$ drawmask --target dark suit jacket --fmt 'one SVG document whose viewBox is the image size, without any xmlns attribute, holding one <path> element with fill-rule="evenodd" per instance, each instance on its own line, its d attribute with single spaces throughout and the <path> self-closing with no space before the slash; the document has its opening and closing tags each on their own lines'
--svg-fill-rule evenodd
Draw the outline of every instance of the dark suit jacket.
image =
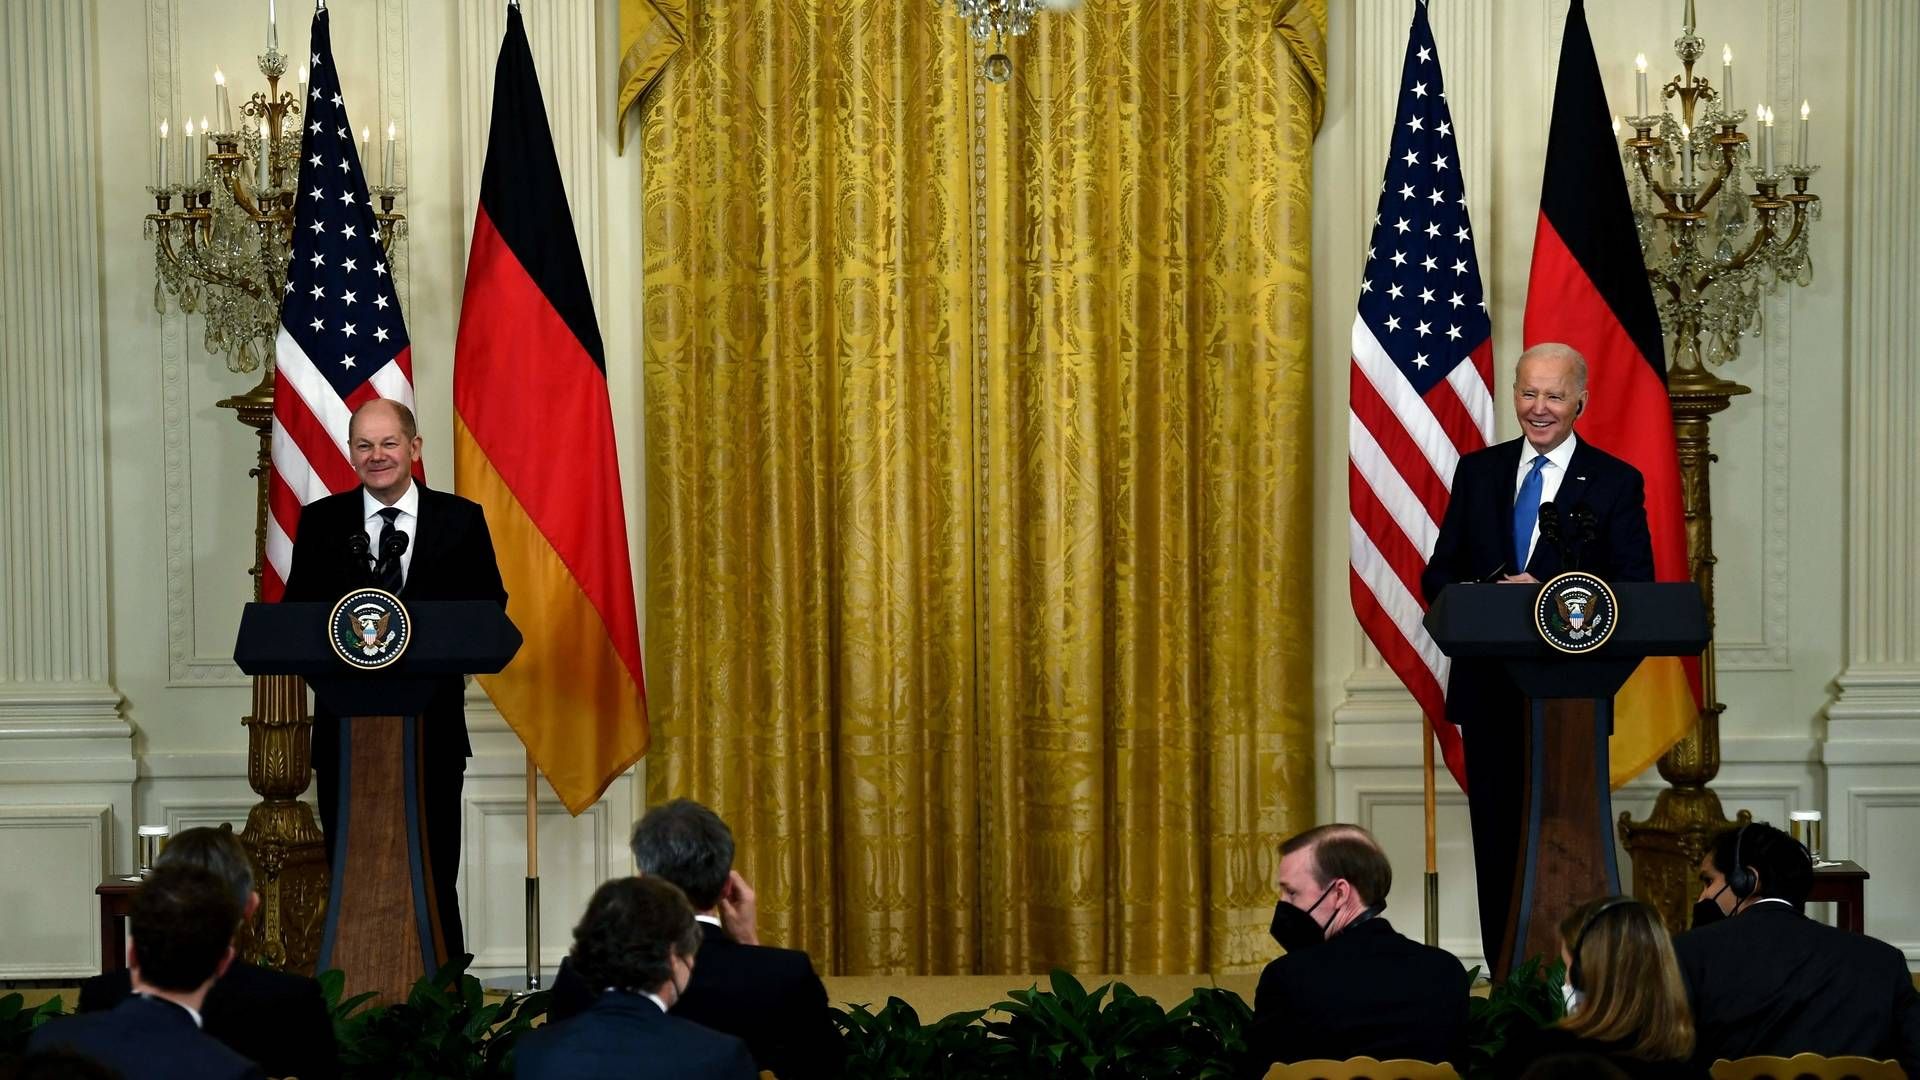
<svg viewBox="0 0 1920 1080">
<path fill-rule="evenodd" d="M 839 1076 L 844 1055 L 840 1034 L 832 1018 L 824 987 L 804 951 L 737 944 L 719 927 L 702 922 L 703 939 L 687 989 L 674 1007 L 673 1015 L 744 1040 L 759 1069 L 772 1071 L 782 1080 Z M 589 1009 L 600 989 L 588 986 L 567 960 L 563 962 L 553 987 L 549 1017 L 557 1022 Z"/>
<path fill-rule="evenodd" d="M 753 1058 L 740 1040 L 662 1012 L 650 999 L 636 994 L 614 991 L 601 994 L 586 1011 L 564 1021 L 552 1022 L 521 1037 L 514 1051 L 514 1076 L 531 1080 L 590 1080 L 654 1076 L 690 1080 L 755 1080 L 757 1074 Z"/>
<path fill-rule="evenodd" d="M 1459 1061 L 1464 1053 L 1471 981 L 1460 961 L 1447 952 L 1412 941 L 1395 931 L 1384 918 L 1377 917 L 1352 925 L 1321 945 L 1281 956 L 1266 966 L 1257 988 L 1253 1018 L 1246 1032 L 1248 1055 L 1243 1076 L 1262 1077 L 1272 1063 L 1369 1056 L 1382 1060 L 1406 1058 L 1431 1062 Z"/>
<path fill-rule="evenodd" d="M 34 1033 L 29 1042 L 29 1052 L 66 1048 L 117 1070 L 129 1080 L 245 1080 L 264 1076 L 252 1062 L 196 1027 L 188 1011 L 170 1002 L 142 996 L 131 996 L 109 1011 L 82 1015 L 51 1022 Z"/>
<path fill-rule="evenodd" d="M 1447 506 L 1434 549 L 1422 577 L 1422 590 L 1430 604 L 1448 584 L 1479 581 L 1515 572 L 1512 520 L 1517 471 L 1527 442 L 1519 438 L 1466 454 L 1458 462 Z M 1645 510 L 1643 477 L 1633 466 L 1579 439 L 1553 502 L 1564 512 L 1584 503 L 1595 515 L 1594 537 L 1581 550 L 1581 567 L 1613 583 L 1654 581 L 1652 546 Z M 1456 661 L 1447 703 L 1448 719 L 1459 725 L 1487 712 L 1508 713 L 1517 709 L 1517 694 L 1496 663 Z M 1566 570 L 1560 549 L 1543 537 L 1535 546 L 1525 569 L 1541 582 Z M 1507 700 L 1492 700 L 1478 688 Z"/>
<path fill-rule="evenodd" d="M 406 601 L 495 600 L 505 607 L 507 599 L 482 507 L 470 500 L 428 488 L 416 480 L 420 497 L 409 571 L 399 597 Z M 302 511 L 284 601 L 332 603 L 347 591 L 370 583 L 367 571 L 349 554 L 349 537 L 364 530 L 363 489 L 356 488 L 309 503 Z M 442 678 L 424 715 L 430 732 L 457 731 L 457 740 L 428 738 L 428 746 L 457 744 L 463 757 L 470 753 L 464 718 L 464 680 L 458 676 Z M 334 724 L 316 725 L 313 761 L 331 769 L 337 731 Z"/>
<path fill-rule="evenodd" d="M 1920 1077 L 1920 1002 L 1901 952 L 1882 941 L 1819 924 L 1784 904 L 1761 903 L 1732 918 L 1684 933 L 1674 943 L 1698 1030 L 1697 1058 L 1702 1061 L 1758 1055 L 1788 1056 L 1804 1052 L 1898 1060 L 1910 1076 Z"/>
<path fill-rule="evenodd" d="M 1544 1058 L 1560 1055 L 1583 1055 L 1601 1058 L 1618 1068 L 1633 1080 L 1709 1080 L 1710 1074 L 1704 1066 L 1692 1061 L 1649 1061 L 1629 1056 L 1614 1044 L 1576 1037 L 1558 1028 L 1548 1028 L 1535 1031 L 1521 1031 L 1509 1036 L 1509 1042 L 1494 1065 L 1493 1075 L 1503 1078 L 1520 1077 L 1532 1065 Z"/>
<path fill-rule="evenodd" d="M 337 1049 L 331 1021 L 317 981 L 236 961 L 207 994 L 203 1010 L 204 1031 L 275 1077 L 297 1076 L 302 1080 L 331 1080 L 338 1075 Z M 109 1011 L 131 996 L 130 974 L 122 970 L 92 977 L 82 984 L 77 1007 L 80 1014 Z"/>
</svg>

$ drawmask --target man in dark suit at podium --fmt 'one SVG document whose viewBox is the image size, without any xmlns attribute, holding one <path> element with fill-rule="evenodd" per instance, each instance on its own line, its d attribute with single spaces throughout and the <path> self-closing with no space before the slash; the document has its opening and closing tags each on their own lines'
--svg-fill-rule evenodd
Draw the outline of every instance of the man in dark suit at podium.
<svg viewBox="0 0 1920 1080">
<path fill-rule="evenodd" d="M 1421 582 L 1429 605 L 1447 585 L 1463 582 L 1538 583 L 1569 569 L 1584 569 L 1610 582 L 1649 582 L 1655 578 L 1642 475 L 1631 465 L 1577 438 L 1573 428 L 1587 401 L 1587 364 L 1577 351 L 1563 344 L 1545 343 L 1526 350 L 1517 365 L 1512 394 L 1523 437 L 1469 453 L 1458 460 L 1445 515 Z M 1523 825 L 1521 818 L 1523 697 L 1497 662 L 1454 660 L 1447 689 L 1447 719 L 1462 729 L 1483 941 L 1488 963 L 1497 964 L 1509 915 Z M 1567 566 L 1563 545 L 1542 541 L 1542 521 L 1566 534 L 1583 533 L 1578 567 Z"/>
<path fill-rule="evenodd" d="M 302 509 L 284 601 L 333 603 L 351 589 L 377 585 L 407 601 L 493 600 L 506 607 L 507 599 L 482 508 L 469 500 L 427 488 L 412 477 L 422 446 L 412 411 L 399 402 L 379 398 L 356 409 L 349 424 L 349 454 L 361 487 L 316 500 Z M 464 679 L 452 675 L 441 680 L 421 718 L 424 820 L 423 833 L 438 900 L 438 915 L 449 956 L 465 953 L 456 887 L 460 850 L 461 789 L 470 749 L 464 715 Z M 315 716 L 312 758 L 330 861 L 338 796 L 335 779 L 339 746 L 338 719 L 324 714 Z"/>
<path fill-rule="evenodd" d="M 331 1080 L 338 1075 L 337 1049 L 331 1019 L 318 983 L 313 979 L 261 967 L 236 959 L 207 993 L 202 1011 L 204 1031 L 274 1076 L 296 1076 L 304 1080 Z M 156 868 L 183 866 L 205 871 L 220 879 L 240 908 L 242 923 L 251 919 L 261 900 L 254 888 L 252 863 L 237 836 L 227 829 L 193 828 L 171 837 L 155 862 Z M 89 1014 L 113 1009 L 133 993 L 131 973 L 124 969 L 88 978 L 81 986 L 77 1011 Z"/>
<path fill-rule="evenodd" d="M 1691 1004 L 1697 1035 L 1695 1061 L 1704 1066 L 1719 1058 L 1808 1054 L 1896 1059 L 1909 1076 L 1920 1076 L 1920 1001 L 1900 950 L 1885 942 L 1817 923 L 1803 913 L 1813 882 L 1813 862 L 1798 841 L 1770 825 L 1756 823 L 1719 834 L 1700 866 L 1702 887 L 1693 928 L 1673 942 Z"/>
</svg>

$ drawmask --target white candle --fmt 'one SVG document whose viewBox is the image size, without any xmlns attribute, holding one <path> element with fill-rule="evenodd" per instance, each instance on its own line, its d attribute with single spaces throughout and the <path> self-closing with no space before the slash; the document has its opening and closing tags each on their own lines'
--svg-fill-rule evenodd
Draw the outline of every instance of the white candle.
<svg viewBox="0 0 1920 1080">
<path fill-rule="evenodd" d="M 164 189 L 168 182 L 168 161 L 170 154 L 169 127 L 168 121 L 163 119 L 159 126 L 160 151 L 159 162 L 159 175 L 158 186 Z"/>
<path fill-rule="evenodd" d="M 1691 132 L 1688 125 L 1681 124 L 1681 171 L 1683 184 L 1691 185 L 1693 181 L 1694 156 L 1691 141 Z"/>
<path fill-rule="evenodd" d="M 361 132 L 360 149 L 360 164 L 364 174 L 371 164 L 370 127 L 364 125 Z"/>
<path fill-rule="evenodd" d="M 259 134 L 260 140 L 258 158 L 258 181 L 257 190 L 264 192 L 269 186 L 270 137 L 266 120 L 262 119 L 259 123 Z"/>
<path fill-rule="evenodd" d="M 185 123 L 182 150 L 182 180 L 183 184 L 191 185 L 195 180 L 194 166 L 195 130 L 193 119 L 189 118 Z"/>
<path fill-rule="evenodd" d="M 1730 45 L 1723 45 L 1723 84 L 1720 91 L 1720 100 L 1725 103 L 1724 108 L 1727 113 L 1731 115 L 1733 60 Z"/>
<path fill-rule="evenodd" d="M 309 71 L 307 65 L 303 65 L 299 68 L 298 77 L 298 101 L 302 110 L 306 110 L 306 105 L 309 76 Z"/>
<path fill-rule="evenodd" d="M 1635 63 L 1637 71 L 1637 115 L 1643 117 L 1648 115 L 1647 59 L 1644 52 L 1636 55 Z"/>
<path fill-rule="evenodd" d="M 395 186 L 395 167 L 397 129 L 395 123 L 390 121 L 386 135 L 385 156 L 383 166 L 383 185 L 390 188 Z"/>
<path fill-rule="evenodd" d="M 1613 134 L 1618 137 L 1621 127 L 1621 121 L 1619 116 L 1615 115 L 1611 121 L 1611 127 Z"/>
<path fill-rule="evenodd" d="M 217 67 L 214 77 L 215 87 L 215 111 L 222 116 L 223 131 L 233 131 L 231 113 L 229 107 L 226 83 L 223 72 Z"/>
<path fill-rule="evenodd" d="M 1765 173 L 1772 174 L 1776 172 L 1775 161 L 1774 138 L 1774 116 L 1771 109 L 1767 107 L 1763 124 L 1763 168 Z"/>
<path fill-rule="evenodd" d="M 211 127 L 205 115 L 200 120 L 200 128 L 202 144 L 198 151 L 203 160 L 214 151 L 214 144 L 211 137 Z"/>
<path fill-rule="evenodd" d="M 1809 159 L 1809 128 L 1810 102 L 1804 99 L 1800 111 L 1800 124 L 1798 134 L 1796 164 L 1803 168 L 1807 166 Z"/>
</svg>

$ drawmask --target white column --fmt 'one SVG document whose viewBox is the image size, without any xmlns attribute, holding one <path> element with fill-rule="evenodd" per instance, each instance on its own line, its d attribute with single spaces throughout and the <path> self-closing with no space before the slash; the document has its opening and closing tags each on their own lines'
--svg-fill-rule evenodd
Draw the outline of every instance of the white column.
<svg viewBox="0 0 1920 1080">
<path fill-rule="evenodd" d="M 1865 4 L 1855 8 L 1850 144 L 1856 155 L 1844 213 L 1849 224 L 1848 266 L 1832 268 L 1848 274 L 1848 383 L 1847 639 L 1837 698 L 1828 709 L 1829 849 L 1866 865 L 1876 880 L 1910 880 L 1920 867 L 1910 828 L 1920 817 L 1920 562 L 1920 439 L 1912 420 L 1920 411 L 1920 373 L 1911 354 L 1920 323 L 1912 298 L 1920 292 L 1920 225 L 1911 212 L 1920 195 L 1920 105 L 1910 93 L 1889 92 L 1920 60 L 1920 11 L 1906 5 Z M 1920 958 L 1920 908 L 1870 906 L 1868 931 L 1904 946 L 1910 959 Z"/>
<path fill-rule="evenodd" d="M 34 0 L 0 6 L 0 73 L 8 106 L 0 111 L 0 333 L 0 544 L 0 740 L 56 734 L 127 735 L 110 679 L 101 321 L 94 67 L 88 4 Z M 152 169 L 153 147 L 126 147 L 128 167 Z"/>
</svg>

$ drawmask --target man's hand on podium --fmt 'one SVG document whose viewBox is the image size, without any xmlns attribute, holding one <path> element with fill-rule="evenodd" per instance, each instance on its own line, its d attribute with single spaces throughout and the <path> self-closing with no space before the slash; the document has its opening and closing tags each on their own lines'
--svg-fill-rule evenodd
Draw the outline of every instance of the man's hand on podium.
<svg viewBox="0 0 1920 1080">
<path fill-rule="evenodd" d="M 1538 580 L 1529 573 L 1524 572 L 1519 574 L 1505 576 L 1500 579 L 1501 583 L 1538 583 Z"/>
<path fill-rule="evenodd" d="M 744 877 L 736 870 L 730 870 L 728 881 L 718 900 L 718 910 L 723 929 L 736 942 L 749 945 L 758 945 L 756 895 Z"/>
</svg>

